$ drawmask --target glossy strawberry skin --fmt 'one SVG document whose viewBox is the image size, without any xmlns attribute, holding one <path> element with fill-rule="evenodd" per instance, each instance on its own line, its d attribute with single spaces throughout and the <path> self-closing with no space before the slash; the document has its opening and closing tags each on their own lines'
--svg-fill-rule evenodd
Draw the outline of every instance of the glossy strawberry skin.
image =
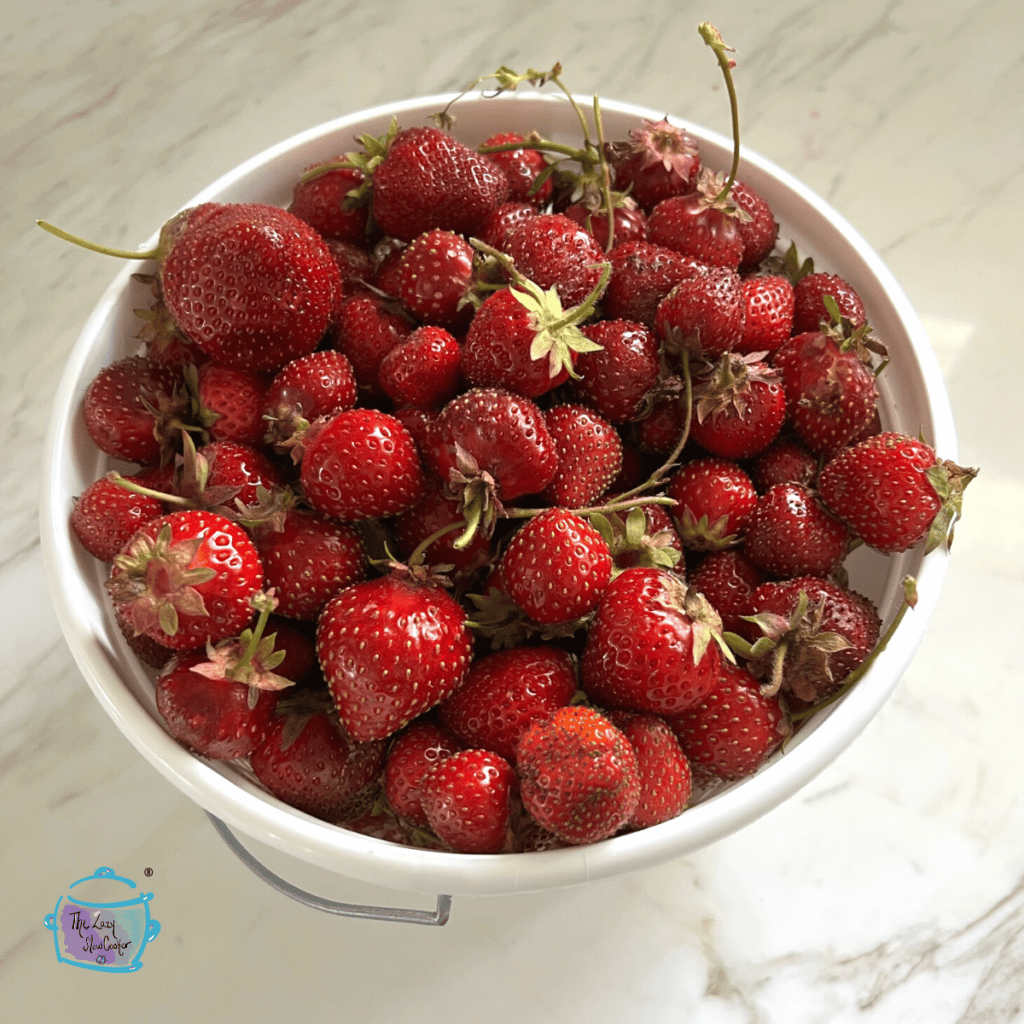
<svg viewBox="0 0 1024 1024">
<path fill-rule="evenodd" d="M 267 418 L 287 422 L 298 415 L 308 421 L 349 409 L 356 404 L 357 386 L 354 370 L 348 358 L 337 350 L 323 349 L 293 360 L 280 369 L 271 380 L 263 400 L 264 434 L 267 429 Z"/>
<path fill-rule="evenodd" d="M 723 631 L 733 632 L 753 642 L 760 634 L 758 629 L 741 617 L 751 613 L 753 592 L 765 581 L 765 576 L 746 555 L 741 548 L 734 548 L 708 554 L 689 574 L 689 584 L 706 597 L 721 617 Z"/>
<path fill-rule="evenodd" d="M 314 621 L 326 603 L 340 590 L 365 578 L 367 560 L 361 539 L 353 527 L 309 510 L 291 509 L 286 513 L 282 530 L 262 529 L 256 532 L 255 541 L 264 569 L 266 586 L 275 588 L 278 600 L 277 613 L 287 618 Z"/>
<path fill-rule="evenodd" d="M 778 577 L 827 576 L 840 565 L 848 552 L 851 534 L 844 524 L 827 510 L 812 492 L 799 484 L 780 484 L 772 487 L 760 498 L 748 520 L 744 548 L 747 555 L 762 571 Z"/>
<path fill-rule="evenodd" d="M 385 760 L 385 743 L 379 740 L 362 743 L 355 743 L 325 711 L 315 711 L 302 727 L 301 732 L 286 745 L 287 715 L 276 716 L 269 724 L 263 739 L 249 755 L 251 767 L 259 780 L 276 796 L 290 806 L 325 821 L 337 820 L 352 799 L 379 775 Z"/>
<path fill-rule="evenodd" d="M 771 209 L 762 196 L 746 183 L 736 180 L 730 190 L 730 197 L 735 204 L 750 217 L 749 221 L 737 219 L 737 228 L 743 244 L 743 250 L 740 262 L 741 269 L 754 268 L 772 253 L 778 234 L 778 225 L 775 221 Z"/>
<path fill-rule="evenodd" d="M 709 266 L 697 269 L 688 277 L 680 281 L 657 306 L 654 328 L 658 338 L 676 343 L 690 343 L 709 358 L 715 358 L 733 349 L 742 336 L 745 311 L 739 277 L 731 268 Z"/>
<path fill-rule="evenodd" d="M 374 171 L 372 210 L 379 227 L 386 235 L 409 242 L 425 232 L 437 228 L 472 237 L 488 215 L 508 198 L 509 186 L 506 175 L 494 162 L 470 149 L 443 131 L 429 127 L 412 127 L 399 132 L 380 166 Z"/>
<path fill-rule="evenodd" d="M 587 843 L 610 837 L 629 821 L 636 809 L 640 796 L 640 777 L 636 756 L 628 739 L 607 718 L 591 708 L 571 705 L 531 724 L 523 733 L 517 746 L 517 763 L 524 806 L 540 824 L 570 844 Z"/>
<path fill-rule="evenodd" d="M 738 219 L 713 208 L 703 206 L 701 193 L 693 192 L 665 199 L 652 210 L 648 219 L 648 240 L 653 244 L 665 247 L 705 264 L 736 270 L 742 261 L 744 246 L 739 230 Z"/>
<path fill-rule="evenodd" d="M 802 443 L 788 436 L 778 438 L 766 449 L 755 458 L 751 467 L 751 476 L 759 493 L 763 493 L 776 483 L 797 483 L 809 487 L 815 487 L 818 475 L 818 459 Z"/>
<path fill-rule="evenodd" d="M 622 441 L 612 425 L 591 409 L 581 405 L 572 404 L 553 407 L 546 413 L 545 422 L 554 441 L 558 455 L 558 469 L 542 494 L 551 504 L 568 508 L 581 508 L 593 504 L 606 490 L 621 468 L 623 453 Z"/>
<path fill-rule="evenodd" d="M 613 160 L 614 184 L 618 191 L 629 190 L 630 194 L 644 210 L 650 211 L 663 199 L 688 192 L 694 183 L 701 168 L 701 162 L 697 141 L 693 136 L 665 120 L 654 122 L 645 119 L 640 127 L 630 130 L 628 144 L 614 147 L 619 151 Z"/>
<path fill-rule="evenodd" d="M 399 262 L 399 298 L 407 312 L 418 322 L 448 327 L 461 321 L 468 321 L 473 307 L 461 305 L 473 280 L 474 249 L 462 236 L 450 231 L 435 229 L 416 237 L 402 252 Z"/>
<path fill-rule="evenodd" d="M 359 741 L 386 738 L 445 698 L 463 682 L 472 654 L 472 639 L 463 609 L 441 587 L 415 583 L 394 574 L 354 584 L 333 597 L 321 613 L 317 630 L 317 653 L 341 720 L 352 737 Z"/>
<path fill-rule="evenodd" d="M 886 554 L 907 550 L 925 537 L 943 503 L 926 474 L 938 461 L 934 450 L 922 441 L 896 432 L 885 432 L 840 451 L 822 470 L 819 481 L 821 497 L 832 511 L 846 522 L 866 544 Z"/>
<path fill-rule="evenodd" d="M 440 720 L 466 747 L 478 747 L 493 751 L 515 764 L 517 739 L 531 722 L 569 704 L 577 690 L 576 676 L 571 658 L 564 650 L 548 645 L 532 647 L 517 647 L 488 654 L 478 658 L 472 664 L 464 684 L 437 707 Z"/>
<path fill-rule="evenodd" d="M 187 225 L 170 247 L 160 270 L 165 303 L 178 326 L 200 348 L 216 361 L 262 372 L 275 371 L 290 360 L 315 349 L 337 313 L 341 292 L 340 272 L 324 242 L 310 226 L 283 209 L 258 203 L 246 204 L 208 204 L 188 213 Z"/>
<path fill-rule="evenodd" d="M 575 368 L 578 378 L 570 379 L 570 387 L 575 395 L 612 423 L 621 423 L 634 419 L 640 411 L 642 399 L 658 380 L 659 366 L 658 339 L 642 324 L 633 321 L 605 319 L 581 328 L 585 336 L 602 347 L 600 351 L 580 353 Z"/>
<path fill-rule="evenodd" d="M 84 419 L 87 431 L 94 444 L 104 453 L 128 462 L 151 464 L 160 461 L 162 444 L 159 434 L 159 417 L 154 416 L 153 410 L 170 404 L 181 379 L 178 372 L 144 356 L 132 356 L 115 362 L 103 368 L 89 384 L 83 402 Z"/>
<path fill-rule="evenodd" d="M 348 521 L 397 515 L 414 506 L 423 494 L 424 472 L 414 442 L 405 427 L 392 416 L 373 409 L 356 408 L 337 414 L 321 429 L 307 446 L 301 465 L 301 482 L 306 496 L 315 509 L 329 516 Z"/>
<path fill-rule="evenodd" d="M 737 779 L 752 775 L 779 746 L 791 730 L 778 699 L 762 695 L 758 681 L 744 668 L 722 660 L 719 683 L 697 706 L 682 714 L 667 719 L 689 761 L 724 779 Z"/>
<path fill-rule="evenodd" d="M 676 285 L 692 276 L 699 265 L 693 260 L 668 248 L 645 241 L 627 241 L 615 245 L 607 255 L 612 271 L 602 302 L 606 318 L 638 322 L 653 329 L 658 304 Z"/>
<path fill-rule="evenodd" d="M 191 669 L 208 659 L 204 651 L 194 651 L 178 657 L 167 665 L 158 678 L 156 686 L 156 705 L 168 729 L 177 741 L 191 751 L 214 760 L 232 759 L 249 755 L 262 740 L 270 727 L 279 697 L 279 691 L 258 690 L 255 705 L 250 707 L 249 686 L 227 679 L 211 679 Z"/>
<path fill-rule="evenodd" d="M 227 440 L 212 442 L 198 449 L 198 454 L 208 461 L 209 467 L 208 490 L 227 488 L 235 492 L 226 504 L 233 511 L 237 500 L 246 506 L 254 506 L 259 502 L 259 489 L 271 490 L 285 486 L 286 480 L 285 471 L 268 457 L 263 448 Z"/>
<path fill-rule="evenodd" d="M 429 822 L 422 806 L 421 787 L 423 778 L 435 764 L 462 749 L 463 745 L 451 731 L 428 716 L 416 719 L 397 733 L 392 740 L 388 749 L 383 776 L 384 793 L 391 808 L 411 824 L 426 827 Z"/>
<path fill-rule="evenodd" d="M 326 164 L 317 164 L 306 169 L 301 179 L 294 185 L 292 200 L 288 208 L 290 213 L 307 223 L 326 240 L 338 240 L 359 244 L 366 241 L 368 206 L 346 207 L 346 196 L 361 186 L 365 179 L 363 173 L 356 168 L 334 167 L 328 169 Z"/>
<path fill-rule="evenodd" d="M 77 539 L 90 554 L 104 562 L 111 562 L 129 540 L 144 523 L 162 516 L 164 512 L 163 504 L 155 498 L 134 493 L 108 477 L 100 477 L 88 486 L 76 500 L 70 519 L 72 529 Z"/>
<path fill-rule="evenodd" d="M 214 441 L 224 440 L 254 445 L 262 441 L 266 426 L 262 415 L 269 378 L 266 374 L 257 373 L 238 367 L 229 367 L 213 362 L 205 362 L 197 371 L 198 399 L 209 438 Z"/>
<path fill-rule="evenodd" d="M 462 350 L 456 338 L 441 326 L 425 325 L 415 330 L 386 354 L 380 363 L 379 380 L 381 388 L 396 405 L 409 405 L 439 408 L 457 395 L 462 379 Z"/>
<path fill-rule="evenodd" d="M 614 207 L 613 216 L 614 236 L 612 240 L 614 245 L 630 241 L 646 241 L 648 229 L 646 216 L 640 207 L 630 198 L 626 197 L 620 205 Z M 563 215 L 576 222 L 592 235 L 603 250 L 607 250 L 609 237 L 607 212 L 602 205 L 593 210 L 588 204 L 582 202 L 572 204 L 563 211 Z"/>
<path fill-rule="evenodd" d="M 733 546 L 741 540 L 748 519 L 759 499 L 748 474 L 736 462 L 714 457 L 693 460 L 682 467 L 670 478 L 666 486 L 666 494 L 677 502 L 673 510 L 678 531 L 684 546 L 696 550 L 717 551 Z"/>
<path fill-rule="evenodd" d="M 781 275 L 757 274 L 740 277 L 745 311 L 743 334 L 733 350 L 743 353 L 770 352 L 778 348 L 791 336 L 793 326 L 794 290 L 788 279 Z"/>
<path fill-rule="evenodd" d="M 590 629 L 581 662 L 581 684 L 594 703 L 607 708 L 648 711 L 658 714 L 676 714 L 700 701 L 715 686 L 721 654 L 713 639 L 702 655 L 695 657 L 695 622 L 679 605 L 685 585 L 662 569 L 636 567 L 625 570 L 607 586 Z"/>
<path fill-rule="evenodd" d="M 830 295 L 835 301 L 842 316 L 847 317 L 855 328 L 864 324 L 867 318 L 863 301 L 850 283 L 838 275 L 821 272 L 815 272 L 804 277 L 794 285 L 794 315 L 793 334 L 818 331 L 823 321 L 827 325 L 833 320 L 824 304 L 823 295 Z"/>
<path fill-rule="evenodd" d="M 415 325 L 397 311 L 395 304 L 375 295 L 367 293 L 353 295 L 343 300 L 333 338 L 334 347 L 349 359 L 357 384 L 372 398 L 380 395 L 378 374 L 381 362 L 386 354 L 413 331 Z"/>
<path fill-rule="evenodd" d="M 421 803 L 429 825 L 447 847 L 457 853 L 480 854 L 500 854 L 509 840 L 513 797 L 519 787 L 516 773 L 506 759 L 489 750 L 469 749 L 455 753 L 434 765 L 425 775 L 420 785 Z"/>
<path fill-rule="evenodd" d="M 531 148 L 518 148 L 485 154 L 488 158 L 502 168 L 509 185 L 508 201 L 527 201 L 536 208 L 544 206 L 552 196 L 553 184 L 550 178 L 536 188 L 536 178 L 549 165 L 542 153 Z M 501 146 L 525 141 L 524 136 L 515 132 L 499 132 L 487 138 L 481 147 Z"/>
<path fill-rule="evenodd" d="M 565 623 L 586 614 L 596 606 L 611 576 L 612 562 L 608 546 L 600 534 L 581 517 L 562 508 L 551 508 L 530 519 L 516 532 L 505 551 L 500 562 L 509 595 L 531 620 L 545 624 Z"/>
</svg>

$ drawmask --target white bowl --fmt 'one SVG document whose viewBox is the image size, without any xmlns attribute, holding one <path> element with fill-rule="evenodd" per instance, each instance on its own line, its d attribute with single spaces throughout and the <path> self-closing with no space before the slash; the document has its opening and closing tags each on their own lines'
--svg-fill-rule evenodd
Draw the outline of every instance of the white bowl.
<svg viewBox="0 0 1024 1024">
<path fill-rule="evenodd" d="M 915 653 L 937 600 L 947 564 L 945 551 L 923 557 L 921 547 L 889 559 L 862 549 L 849 562 L 852 585 L 876 600 L 887 623 L 901 604 L 903 577 L 911 573 L 918 581 L 919 603 L 870 670 L 844 698 L 815 718 L 755 776 L 726 788 L 667 823 L 592 845 L 540 853 L 484 856 L 450 854 L 391 844 L 321 822 L 279 802 L 235 764 L 206 762 L 185 752 L 164 729 L 154 704 L 152 676 L 129 652 L 111 614 L 102 586 L 106 568 L 81 550 L 68 527 L 73 499 L 109 467 L 86 433 L 81 412 L 84 390 L 101 367 L 136 350 L 138 321 L 131 311 L 148 305 L 148 291 L 129 277 L 152 266 L 137 262 L 124 266 L 94 309 L 70 355 L 54 401 L 45 452 L 41 532 L 48 582 L 67 643 L 94 693 L 118 727 L 147 760 L 194 802 L 260 844 L 335 876 L 417 893 L 493 895 L 543 890 L 621 874 L 683 856 L 735 832 L 784 801 L 822 771 L 865 727 L 889 696 Z M 883 426 L 926 437 L 942 457 L 956 459 L 955 430 L 942 378 L 922 325 L 889 270 L 856 231 L 824 201 L 786 173 L 753 153 L 744 152 L 739 176 L 768 200 L 785 236 L 822 269 L 843 275 L 862 296 L 876 334 L 887 343 L 892 361 L 879 380 Z M 294 181 L 309 164 L 357 148 L 356 135 L 385 133 L 393 115 L 404 128 L 422 124 L 453 97 L 444 95 L 391 104 L 334 120 L 288 139 L 245 162 L 198 194 L 189 205 L 210 201 L 263 201 L 287 206 Z M 519 92 L 492 99 L 474 93 L 455 104 L 456 136 L 473 146 L 497 130 L 537 130 L 548 138 L 579 139 L 578 123 L 565 98 L 537 92 Z M 602 99 L 606 139 L 620 139 L 643 118 L 660 120 L 661 112 Z M 727 169 L 733 148 L 726 138 L 678 120 L 700 140 L 703 161 L 717 169 Z"/>
</svg>

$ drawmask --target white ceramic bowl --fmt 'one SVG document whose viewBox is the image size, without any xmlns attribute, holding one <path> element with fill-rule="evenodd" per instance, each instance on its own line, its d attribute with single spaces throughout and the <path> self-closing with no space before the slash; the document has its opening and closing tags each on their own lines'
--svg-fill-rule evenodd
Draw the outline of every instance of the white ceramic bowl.
<svg viewBox="0 0 1024 1024">
<path fill-rule="evenodd" d="M 901 603 L 903 576 L 916 576 L 920 599 L 886 650 L 851 692 L 813 720 L 755 776 L 726 788 L 667 823 L 588 846 L 529 854 L 486 856 L 455 855 L 395 845 L 323 823 L 278 802 L 233 763 L 209 763 L 186 753 L 165 731 L 155 707 L 151 676 L 128 650 L 114 622 L 101 587 L 106 569 L 78 547 L 68 525 L 74 497 L 109 467 L 85 432 L 80 406 L 87 384 L 102 366 L 137 349 L 135 308 L 148 306 L 148 293 L 129 276 L 150 266 L 135 262 L 123 268 L 95 307 L 71 353 L 54 401 L 45 453 L 41 530 L 47 576 L 60 623 L 75 659 L 98 700 L 139 752 L 190 799 L 266 848 L 327 873 L 409 892 L 492 895 L 542 890 L 620 874 L 686 855 L 738 830 L 784 801 L 819 773 L 861 732 L 887 699 L 915 653 L 938 597 L 948 557 L 940 550 L 923 559 L 921 547 L 889 559 L 862 549 L 849 561 L 852 585 L 876 600 L 887 623 Z M 954 426 L 943 382 L 923 328 L 896 281 L 873 250 L 841 216 L 791 176 L 753 153 L 744 152 L 739 176 L 766 198 L 788 239 L 821 268 L 844 276 L 862 296 L 875 332 L 888 346 L 892 361 L 880 379 L 882 423 L 887 428 L 924 435 L 944 458 L 956 459 Z M 404 128 L 423 124 L 452 97 L 434 96 L 375 108 L 325 123 L 258 154 L 209 186 L 191 202 L 260 200 L 287 206 L 294 181 L 309 164 L 356 148 L 355 136 L 384 133 L 394 115 Z M 579 126 L 565 98 L 538 92 L 519 92 L 492 99 L 474 93 L 456 104 L 456 136 L 473 146 L 497 130 L 537 130 L 548 138 L 578 139 Z M 643 118 L 659 120 L 662 113 L 603 99 L 605 137 L 619 140 Z M 732 159 L 730 140 L 680 120 L 699 139 L 704 163 L 724 170 Z"/>
</svg>

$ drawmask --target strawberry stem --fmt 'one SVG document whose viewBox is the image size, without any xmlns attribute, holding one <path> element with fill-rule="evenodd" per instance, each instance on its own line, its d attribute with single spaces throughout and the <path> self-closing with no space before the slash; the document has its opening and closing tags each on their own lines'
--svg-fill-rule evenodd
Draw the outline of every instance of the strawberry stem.
<svg viewBox="0 0 1024 1024">
<path fill-rule="evenodd" d="M 50 234 L 89 250 L 102 254 L 124 259 L 139 260 L 158 259 L 162 254 L 160 247 L 142 252 L 119 249 L 100 245 L 89 241 L 42 220 L 36 220 L 37 225 Z"/>
<path fill-rule="evenodd" d="M 729 175 L 724 186 L 716 198 L 715 203 L 722 201 L 727 197 L 737 175 L 740 155 L 740 140 L 738 102 L 731 71 L 735 63 L 726 56 L 726 52 L 735 52 L 734 48 L 727 45 L 716 28 L 707 22 L 699 24 L 698 30 L 703 40 L 714 52 L 722 71 L 730 102 L 733 142 L 733 157 Z"/>
</svg>

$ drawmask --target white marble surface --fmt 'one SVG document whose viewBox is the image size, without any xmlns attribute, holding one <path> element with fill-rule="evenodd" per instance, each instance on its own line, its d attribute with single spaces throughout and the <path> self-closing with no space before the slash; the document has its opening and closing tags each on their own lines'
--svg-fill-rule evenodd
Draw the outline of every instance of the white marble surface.
<svg viewBox="0 0 1024 1024">
<path fill-rule="evenodd" d="M 0 427 L 4 433 L 0 586 L 6 628 L 0 631 L 0 1015 L 5 1021 L 196 1020 L 544 1021 L 835 1024 L 1007 1024 L 1024 1019 L 1024 753 L 1018 644 L 1024 607 L 1024 483 L 1017 467 L 1020 267 L 1024 8 L 1014 0 L 763 2 L 521 3 L 501 6 L 434 0 L 341 4 L 327 0 L 38 1 L 0 13 L 3 116 Z M 710 849 L 642 873 L 569 890 L 503 899 L 457 899 L 443 929 L 328 918 L 272 892 L 236 862 L 197 807 L 156 773 L 123 738 L 82 681 L 60 634 L 41 573 L 35 481 L 50 397 L 81 324 L 116 268 L 56 243 L 32 224 L 42 216 L 114 245 L 135 246 L 211 179 L 272 142 L 326 119 L 380 102 L 460 87 L 500 65 L 545 67 L 560 59 L 571 87 L 669 110 L 727 132 L 725 97 L 695 25 L 712 20 L 737 48 L 746 143 L 824 194 L 882 254 L 927 324 L 945 373 L 960 434 L 961 462 L 983 468 L 970 490 L 943 596 L 920 653 L 875 722 L 818 779 L 777 811 Z M 138 974 L 113 978 L 59 964 L 42 920 L 66 885 L 104 863 L 147 885 L 163 928 Z M 352 901 L 385 895 L 353 884 Z"/>
</svg>

